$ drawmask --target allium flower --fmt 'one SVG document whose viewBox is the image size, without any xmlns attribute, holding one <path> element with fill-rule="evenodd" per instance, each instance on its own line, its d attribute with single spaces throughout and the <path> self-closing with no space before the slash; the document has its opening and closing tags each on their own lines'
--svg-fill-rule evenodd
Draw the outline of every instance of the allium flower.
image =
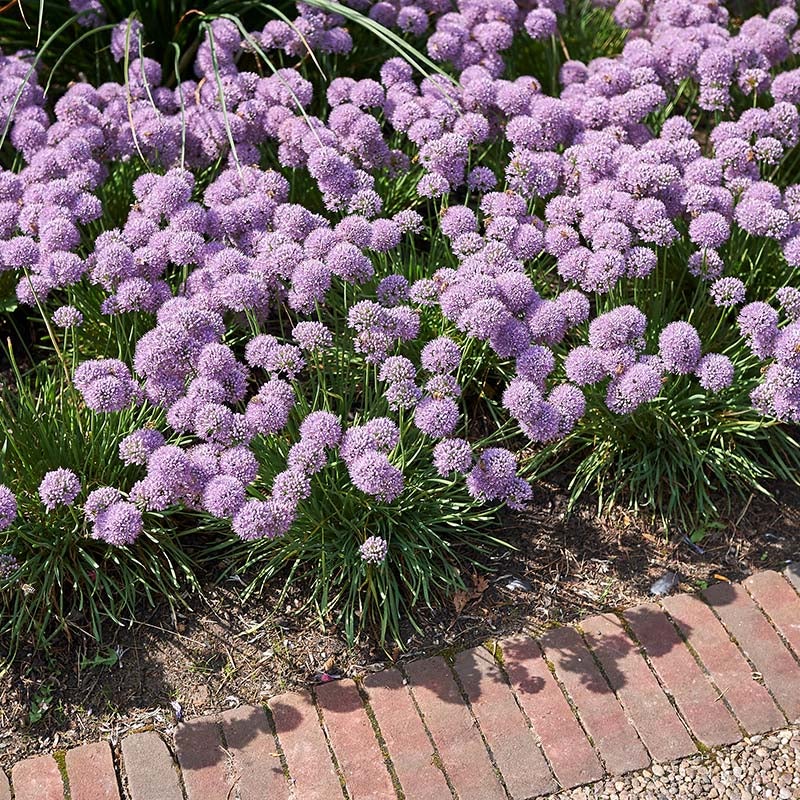
<svg viewBox="0 0 800 800">
<path fill-rule="evenodd" d="M 89 493 L 84 504 L 84 514 L 90 521 L 94 522 L 100 513 L 106 510 L 115 503 L 123 500 L 123 496 L 119 490 L 113 487 L 101 487 Z"/>
<path fill-rule="evenodd" d="M 72 306 L 66 305 L 58 308 L 53 314 L 53 322 L 59 327 L 65 328 L 78 327 L 83 323 L 83 315 L 78 309 Z"/>
<path fill-rule="evenodd" d="M 709 291 L 715 305 L 719 307 L 730 307 L 741 305 L 744 301 L 746 297 L 746 290 L 744 284 L 740 279 L 733 277 L 724 277 L 716 280 L 711 286 Z"/>
<path fill-rule="evenodd" d="M 48 511 L 53 511 L 58 505 L 70 506 L 81 491 L 81 484 L 76 474 L 72 470 L 61 468 L 46 473 L 38 489 L 39 496 Z"/>
<path fill-rule="evenodd" d="M 424 433 L 435 438 L 441 438 L 451 435 L 457 426 L 459 419 L 459 408 L 453 399 L 448 397 L 425 397 L 417 405 L 415 409 L 414 420 L 417 427 Z"/>
<path fill-rule="evenodd" d="M 384 278 L 378 285 L 376 292 L 379 302 L 386 307 L 393 307 L 405 302 L 409 299 L 409 285 L 407 280 L 404 276 L 395 274 Z"/>
<path fill-rule="evenodd" d="M 472 454 L 470 445 L 466 440 L 455 438 L 446 438 L 437 443 L 433 450 L 433 463 L 439 475 L 446 478 L 453 472 L 464 474 L 472 467 Z"/>
<path fill-rule="evenodd" d="M 92 532 L 92 537 L 116 546 L 125 546 L 133 543 L 143 530 L 143 523 L 142 512 L 132 503 L 125 501 L 119 501 L 111 505 L 97 515 Z"/>
<path fill-rule="evenodd" d="M 516 459 L 513 453 L 503 448 L 488 448 L 481 453 L 476 464 L 467 476 L 467 488 L 471 496 L 484 501 L 499 500 L 504 500 L 514 491 L 517 478 L 516 473 Z"/>
<path fill-rule="evenodd" d="M 15 519 L 17 515 L 17 501 L 10 489 L 4 485 L 0 484 L 0 530 L 4 530 L 8 528 Z"/>
<path fill-rule="evenodd" d="M 332 334 L 329 328 L 322 323 L 309 321 L 296 324 L 292 331 L 292 336 L 301 348 L 308 351 L 323 349 L 331 346 L 333 341 Z"/>
<path fill-rule="evenodd" d="M 449 338 L 442 336 L 428 342 L 422 350 L 421 359 L 422 366 L 431 373 L 450 373 L 456 371 L 461 361 L 461 351 L 456 342 Z"/>
<path fill-rule="evenodd" d="M 609 383 L 606 396 L 606 404 L 611 411 L 618 414 L 629 414 L 636 410 L 639 406 L 652 400 L 660 394 L 662 383 L 662 374 L 660 370 L 646 363 L 637 363 Z"/>
<path fill-rule="evenodd" d="M 144 428 L 135 431 L 124 438 L 119 445 L 119 458 L 127 465 L 135 464 L 140 465 L 146 465 L 151 454 L 166 442 L 160 431 Z"/>
<path fill-rule="evenodd" d="M 403 356 L 391 356 L 385 360 L 381 366 L 379 373 L 379 380 L 390 383 L 405 382 L 413 382 L 416 377 L 416 369 L 411 361 L 407 358 Z"/>
<path fill-rule="evenodd" d="M 690 223 L 689 232 L 691 240 L 700 247 L 717 249 L 728 240 L 730 233 L 730 226 L 727 220 L 720 214 L 712 210 L 699 215 Z"/>
<path fill-rule="evenodd" d="M 275 501 L 291 507 L 296 507 L 300 501 L 309 497 L 311 493 L 311 484 L 309 475 L 303 470 L 290 468 L 275 476 L 272 489 L 272 496 Z"/>
<path fill-rule="evenodd" d="M 232 525 L 234 532 L 242 539 L 247 541 L 264 538 L 274 538 L 284 535 L 289 529 L 294 521 L 296 512 L 290 507 L 272 500 L 262 501 L 251 499 L 246 502 L 234 517 Z"/>
<path fill-rule="evenodd" d="M 0 554 L 0 581 L 8 580 L 20 567 L 18 560 L 12 555 L 3 553 L 4 554 Z"/>
<path fill-rule="evenodd" d="M 666 370 L 678 374 L 689 374 L 693 372 L 700 358 L 702 346 L 701 341 L 696 329 L 689 323 L 679 321 L 668 324 L 662 331 L 659 337 L 659 355 Z"/>
<path fill-rule="evenodd" d="M 645 316 L 638 308 L 626 304 L 599 316 L 589 324 L 589 342 L 592 347 L 603 349 L 611 349 L 635 342 L 643 336 L 647 325 L 647 320 Z"/>
<path fill-rule="evenodd" d="M 374 536 L 369 536 L 359 548 L 359 552 L 362 560 L 369 564 L 376 565 L 381 564 L 385 561 L 388 551 L 388 543 L 382 537 Z"/>
<path fill-rule="evenodd" d="M 783 310 L 790 319 L 795 320 L 800 319 L 800 290 L 793 287 L 783 287 L 776 292 L 776 297 Z"/>
<path fill-rule="evenodd" d="M 349 466 L 349 473 L 353 483 L 356 487 L 365 493 L 375 497 L 383 502 L 391 503 L 403 492 L 404 482 L 402 472 L 391 464 L 385 454 L 374 450 L 370 450 L 354 460 Z"/>
<path fill-rule="evenodd" d="M 220 475 L 213 478 L 207 483 L 203 492 L 202 503 L 204 509 L 217 518 L 229 518 L 234 516 L 245 503 L 245 486 L 233 476 L 227 475 Z"/>
<path fill-rule="evenodd" d="M 712 353 L 701 358 L 696 368 L 695 373 L 702 387 L 712 392 L 718 392 L 732 385 L 734 374 L 734 366 L 726 355 Z"/>
<path fill-rule="evenodd" d="M 583 392 L 575 385 L 565 383 L 554 388 L 548 397 L 548 401 L 559 415 L 558 435 L 565 436 L 569 433 L 584 414 L 586 409 L 586 401 Z"/>
<path fill-rule="evenodd" d="M 244 446 L 239 445 L 223 451 L 220 456 L 219 463 L 220 472 L 225 475 L 230 475 L 246 486 L 252 483 L 257 477 L 259 470 L 259 462 L 251 450 Z"/>
<path fill-rule="evenodd" d="M 719 277 L 722 273 L 724 269 L 724 263 L 716 250 L 708 248 L 696 252 L 691 255 L 688 261 L 688 268 L 691 275 L 708 280 L 713 280 Z"/>
</svg>

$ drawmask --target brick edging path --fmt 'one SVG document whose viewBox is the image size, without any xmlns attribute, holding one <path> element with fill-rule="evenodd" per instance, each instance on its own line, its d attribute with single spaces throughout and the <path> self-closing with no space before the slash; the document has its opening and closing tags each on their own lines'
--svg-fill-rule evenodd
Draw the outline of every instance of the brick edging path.
<svg viewBox="0 0 800 800">
<path fill-rule="evenodd" d="M 0 800 L 251 800 L 496 800 L 523 800 L 676 759 L 800 721 L 800 565 L 790 566 L 784 574 L 764 570 L 737 584 L 717 584 L 698 594 L 680 594 L 623 611 L 592 616 L 575 625 L 552 629 L 537 640 L 521 635 L 461 652 L 450 661 L 438 656 L 367 676 L 363 681 L 343 680 L 271 698 L 265 708 L 248 706 L 179 724 L 169 742 L 152 730 L 127 735 L 114 753 L 108 742 L 88 744 L 61 754 L 25 759 L 12 768 L 11 783 L 0 770 Z"/>
</svg>

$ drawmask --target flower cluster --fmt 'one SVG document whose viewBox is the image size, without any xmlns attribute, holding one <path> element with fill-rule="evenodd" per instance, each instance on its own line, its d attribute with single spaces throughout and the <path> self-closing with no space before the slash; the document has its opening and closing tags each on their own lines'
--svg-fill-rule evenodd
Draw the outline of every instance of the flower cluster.
<svg viewBox="0 0 800 800">
<path fill-rule="evenodd" d="M 270 50 L 296 60 L 308 51 L 345 55 L 354 46 L 343 17 L 301 4 L 295 21 L 276 20 L 249 34 L 226 18 L 206 24 L 190 80 L 166 81 L 139 22 L 123 21 L 111 32 L 111 55 L 128 68 L 123 82 L 71 84 L 51 110 L 24 54 L 0 57 L 0 125 L 7 123 L 22 168 L 0 172 L 0 270 L 15 271 L 17 300 L 34 308 L 53 301 L 52 320 L 61 329 L 85 325 L 75 285 L 89 282 L 102 294 L 102 316 L 136 315 L 147 321 L 130 366 L 112 357 L 83 362 L 73 381 L 90 411 L 109 414 L 144 405 L 163 412 L 165 430 L 132 430 L 119 444 L 120 459 L 145 473 L 126 495 L 109 486 L 91 492 L 84 507 L 95 537 L 116 545 L 131 544 L 143 529 L 145 513 L 179 505 L 224 519 L 245 540 L 285 535 L 314 490 L 315 475 L 341 461 L 355 490 L 383 503 L 394 503 L 408 487 L 412 448 L 424 450 L 429 475 L 462 476 L 472 498 L 523 508 L 532 495 L 510 450 L 470 445 L 469 401 L 485 392 L 463 368 L 468 348 L 501 367 L 507 382 L 491 392 L 529 440 L 540 444 L 568 438 L 595 403 L 619 415 L 632 414 L 681 381 L 715 394 L 734 384 L 734 361 L 706 338 L 695 318 L 649 320 L 640 306 L 613 299 L 630 286 L 642 287 L 679 259 L 679 281 L 689 281 L 725 321 L 737 313 L 738 330 L 764 371 L 751 395 L 754 408 L 780 420 L 800 421 L 800 290 L 785 285 L 773 298 L 755 299 L 747 268 L 737 264 L 739 241 L 754 236 L 792 267 L 800 266 L 800 187 L 782 184 L 775 171 L 800 141 L 800 70 L 786 68 L 800 51 L 797 13 L 786 4 L 731 29 L 725 7 L 693 0 L 606 0 L 618 25 L 630 31 L 619 55 L 561 64 L 558 96 L 546 94 L 535 76 L 507 74 L 504 56 L 515 43 L 534 44 L 557 34 L 562 1 L 350 2 L 378 23 L 424 41 L 428 56 L 447 70 L 419 80 L 406 60 L 390 57 L 370 79 L 334 78 L 321 98 L 298 66 L 260 74 L 243 67 Z M 132 182 L 134 202 L 124 218 L 86 243 L 88 230 L 104 215 L 99 192 L 115 168 L 133 162 L 153 167 Z M 358 401 L 337 416 L 317 405 L 325 390 L 310 377 L 346 361 L 366 370 Z M 405 274 L 404 257 L 420 240 L 425 205 L 438 210 L 428 235 L 447 255 L 430 259 L 426 273 Z M 48 509 L 72 504 L 81 490 L 77 475 L 60 469 L 44 477 L 39 494 Z M 383 186 L 409 174 L 417 182 L 412 206 L 390 215 Z M 286 468 L 267 476 L 255 453 L 267 441 L 285 449 Z M 706 130 L 703 137 L 672 106 L 694 92 Z M 93 0 L 72 3 L 86 24 L 97 24 L 102 8 Z M 371 536 L 361 554 L 370 564 L 383 561 L 386 543 Z M 0 486 L 0 525 L 12 521 L 17 507 Z M 296 202 L 289 177 L 314 186 L 307 205 Z M 370 382 L 381 386 L 375 407 L 357 407 Z M 716 125 L 705 112 L 725 114 Z"/>
</svg>

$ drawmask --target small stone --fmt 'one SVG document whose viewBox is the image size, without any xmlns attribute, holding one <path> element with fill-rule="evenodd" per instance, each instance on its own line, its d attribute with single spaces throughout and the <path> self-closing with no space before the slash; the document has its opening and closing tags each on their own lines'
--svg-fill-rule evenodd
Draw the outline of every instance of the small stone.
<svg viewBox="0 0 800 800">
<path fill-rule="evenodd" d="M 655 776 L 659 777 L 663 777 L 665 773 L 664 768 L 658 764 L 654 764 L 652 767 L 652 772 Z"/>
</svg>

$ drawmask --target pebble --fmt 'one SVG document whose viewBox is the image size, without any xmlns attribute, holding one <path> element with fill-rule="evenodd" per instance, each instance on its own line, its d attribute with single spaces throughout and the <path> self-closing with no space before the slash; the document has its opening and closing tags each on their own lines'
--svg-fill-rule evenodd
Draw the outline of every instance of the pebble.
<svg viewBox="0 0 800 800">
<path fill-rule="evenodd" d="M 771 734 L 755 735 L 733 745 L 701 753 L 677 762 L 653 765 L 648 769 L 551 795 L 551 800 L 587 800 L 621 798 L 648 800 L 770 800 L 800 800 L 800 724 Z"/>
</svg>

